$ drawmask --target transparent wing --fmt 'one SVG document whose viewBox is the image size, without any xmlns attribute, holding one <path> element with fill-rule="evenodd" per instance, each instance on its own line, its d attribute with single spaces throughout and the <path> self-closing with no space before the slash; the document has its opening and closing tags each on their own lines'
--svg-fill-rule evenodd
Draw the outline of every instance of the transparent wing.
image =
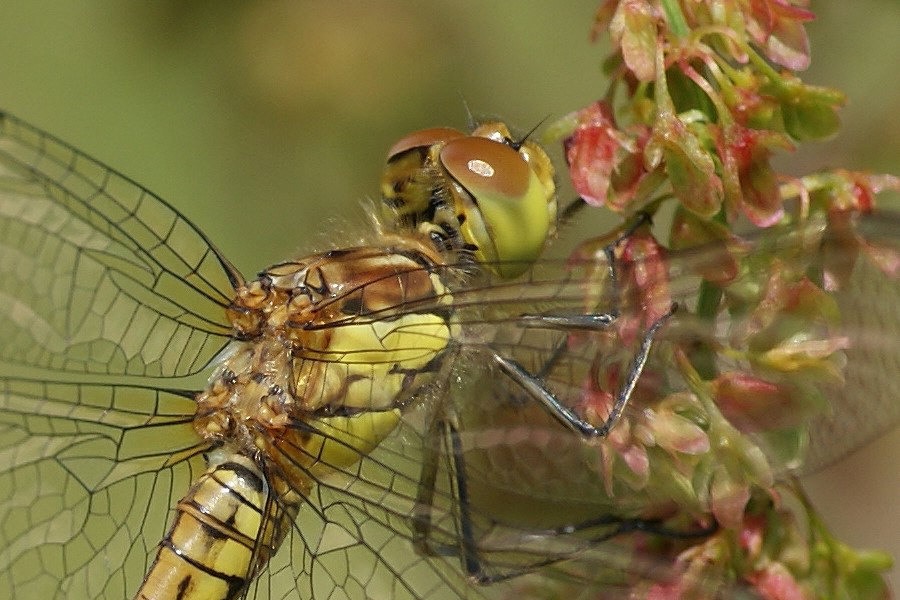
<svg viewBox="0 0 900 600">
<path fill-rule="evenodd" d="M 0 596 L 11 598 L 106 599 L 130 597 L 140 584 L 154 550 L 169 526 L 171 509 L 206 465 L 190 421 L 194 405 L 191 394 L 148 388 L 92 384 L 65 384 L 9 378 L 0 380 L 0 490 Z"/>
<path fill-rule="evenodd" d="M 797 418 L 791 423 L 734 421 L 743 432 L 766 426 L 780 429 L 808 418 L 809 442 L 803 449 L 806 471 L 815 470 L 843 456 L 900 423 L 900 404 L 891 384 L 900 372 L 900 274 L 900 216 L 884 211 L 859 219 L 852 234 L 840 227 L 830 228 L 821 222 L 798 228 L 763 233 L 741 240 L 747 245 L 736 251 L 721 243 L 668 253 L 661 261 L 621 262 L 622 280 L 612 286 L 593 260 L 538 265 L 525 283 L 490 285 L 454 293 L 454 305 L 468 326 L 460 339 L 463 346 L 475 349 L 476 361 L 489 361 L 493 353 L 512 358 L 538 377 L 562 404 L 584 410 L 591 395 L 607 397 L 590 408 L 604 419 L 617 388 L 621 386 L 644 331 L 674 302 L 681 307 L 652 339 L 655 345 L 627 413 L 645 419 L 645 409 L 661 401 L 661 394 L 690 389 L 672 354 L 678 351 L 690 356 L 702 344 L 712 353 L 713 374 L 742 374 L 802 388 L 803 394 L 792 388 L 793 397 L 809 396 L 807 405 L 768 406 L 774 413 L 795 411 Z M 507 376 L 491 372 L 475 390 L 489 389 L 476 401 L 457 404 L 473 423 L 489 423 L 494 419 L 521 419 L 523 395 L 521 387 Z M 722 303 L 718 313 L 701 315 L 701 294 L 705 292 L 701 278 L 731 268 L 731 261 L 737 261 L 737 272 L 721 287 Z M 609 327 L 569 320 L 587 314 L 602 316 L 614 311 L 619 316 Z M 740 407 L 754 418 L 752 407 L 720 406 L 730 419 Z M 720 390 L 714 399 L 730 399 Z M 825 406 L 824 416 L 811 417 Z M 823 289 L 811 290 L 813 280 Z"/>
<path fill-rule="evenodd" d="M 364 599 L 377 597 L 405 599 L 473 598 L 494 597 L 494 591 L 470 585 L 457 556 L 424 556 L 413 548 L 411 527 L 421 473 L 425 440 L 421 436 L 421 424 L 406 421 L 376 453 L 365 456 L 355 465 L 319 481 L 308 501 L 301 509 L 295 527 L 286 541 L 284 550 L 274 557 L 267 570 L 252 587 L 248 596 L 255 599 L 324 598 Z M 453 539 L 460 539 L 453 512 L 457 507 L 455 496 L 438 490 L 433 505 L 441 533 Z M 325 426 L 318 431 L 326 437 L 331 435 Z"/>
<path fill-rule="evenodd" d="M 232 293 L 235 272 L 202 233 L 165 202 L 132 181 L 52 137 L 8 115 L 0 114 L 0 325 L 0 335 L 4 340 L 0 356 L 8 366 L 35 367 L 69 373 L 126 374 L 144 376 L 182 376 L 202 369 L 226 341 L 230 328 L 223 313 Z"/>
<path fill-rule="evenodd" d="M 844 384 L 829 390 L 829 403 L 834 409 L 810 424 L 810 449 L 806 459 L 805 472 L 813 472 L 891 429 L 900 421 L 900 399 L 894 389 L 900 373 L 900 286 L 896 277 L 888 276 L 870 261 L 860 261 L 854 270 L 845 289 L 835 295 L 843 320 L 843 329 L 852 342 L 847 350 L 847 363 Z M 900 245 L 900 219 L 894 213 L 884 213 L 863 223 L 862 232 L 879 247 L 896 252 Z"/>
<path fill-rule="evenodd" d="M 204 236 L 172 207 L 137 184 L 60 141 L 8 115 L 0 114 L 0 338 L 0 439 L 2 500 L 0 504 L 0 594 L 6 597 L 123 598 L 138 588 L 155 548 L 166 531 L 173 506 L 204 467 L 199 440 L 190 423 L 195 407 L 192 393 L 143 386 L 177 384 L 160 380 L 199 373 L 230 338 L 225 313 L 237 275 Z"/>
<path fill-rule="evenodd" d="M 504 447 L 514 438 L 532 435 L 532 443 L 508 446 L 516 461 L 531 460 L 534 480 L 551 473 L 552 481 L 540 481 L 534 495 L 521 479 L 517 487 L 505 488 L 487 480 L 503 467 L 498 463 L 488 466 L 479 461 L 477 441 L 484 445 L 490 430 L 459 431 L 469 449 L 456 455 L 449 430 L 434 439 L 425 433 L 428 407 L 421 407 L 407 414 L 402 425 L 372 453 L 361 457 L 358 463 L 318 482 L 282 549 L 250 588 L 248 599 L 329 598 L 364 599 L 368 598 L 429 599 L 536 597 L 557 598 L 582 597 L 631 598 L 637 582 L 661 582 L 673 576 L 678 545 L 673 545 L 664 562 L 659 555 L 643 554 L 614 537 L 625 521 L 609 518 L 609 506 L 588 496 L 574 496 L 596 488 L 596 473 L 579 472 L 590 464 L 568 432 L 546 435 L 550 430 L 531 429 L 517 433 L 496 432 Z M 732 598 L 736 588 L 722 580 L 693 582 L 704 598 Z M 432 450 L 439 453 L 436 477 L 425 504 L 422 499 L 423 471 Z M 430 525 L 424 538 L 417 537 L 414 518 L 426 510 Z M 568 533 L 559 526 L 584 523 L 586 519 L 600 519 L 586 532 Z M 555 483 L 564 485 L 549 496 L 540 495 Z M 472 571 L 466 559 L 476 559 L 478 572 Z M 464 501 L 460 487 L 463 481 L 469 491 Z M 474 556 L 467 556 L 467 544 L 475 550 Z M 321 435 L 330 436 L 326 428 L 320 428 Z M 494 579 L 477 582 L 481 576 Z"/>
<path fill-rule="evenodd" d="M 618 466 L 610 480 L 608 445 L 591 446 L 559 425 L 490 360 L 494 352 L 511 356 L 542 377 L 562 401 L 575 403 L 583 392 L 584 373 L 593 373 L 600 344 L 591 339 L 570 341 L 571 331 L 523 324 L 522 315 L 584 311 L 585 294 L 596 282 L 591 274 L 548 264 L 523 283 L 474 282 L 453 295 L 461 328 L 448 371 L 411 403 L 401 426 L 371 453 L 317 483 L 286 543 L 247 593 L 249 598 L 364 598 L 379 595 L 414 598 L 507 597 L 515 592 L 565 597 L 574 589 L 627 597 L 635 579 L 665 581 L 673 564 L 635 553 L 634 547 L 606 538 L 660 497 L 632 489 L 636 481 Z M 10 545 L 2 564 L 13 589 L 84 598 L 121 597 L 136 587 L 167 524 L 170 509 L 202 469 L 189 419 L 194 408 L 189 396 L 147 388 L 48 384 L 6 379 L 3 440 L 12 459 L 5 474 L 14 500 L 5 504 L 4 534 Z M 709 250 L 674 255 L 669 262 L 672 296 L 689 305 L 697 284 L 691 274 L 711 260 Z M 893 352 L 897 337 L 880 332 L 844 330 L 856 340 L 863 339 L 880 354 Z M 389 320 L 398 314 L 431 308 L 418 303 L 363 317 Z M 710 597 L 729 597 L 723 581 L 701 582 Z M 683 339 L 675 326 L 660 335 L 659 351 Z M 429 526 L 423 538 L 417 537 L 413 517 L 427 510 Z M 466 559 L 475 556 L 480 574 L 494 580 L 477 585 Z M 773 249 L 786 260 L 799 245 L 790 239 Z M 426 465 L 435 463 L 434 486 L 423 496 Z M 58 511 L 36 507 L 64 505 L 63 500 L 78 506 L 57 520 Z M 888 234 L 881 245 L 894 244 L 892 221 L 882 216 Z M 125 514 L 113 513 L 114 499 L 127 498 Z M 722 333 L 707 326 L 694 336 L 721 337 Z M 312 420 L 322 436 L 332 436 L 324 424 Z M 872 416 L 882 428 L 890 412 Z M 621 302 L 623 316 L 640 308 Z M 605 297 L 591 301 L 600 308 L 613 300 Z M 43 558 L 47 552 L 61 552 L 58 558 Z M 334 441 L 347 440 L 344 431 Z"/>
</svg>

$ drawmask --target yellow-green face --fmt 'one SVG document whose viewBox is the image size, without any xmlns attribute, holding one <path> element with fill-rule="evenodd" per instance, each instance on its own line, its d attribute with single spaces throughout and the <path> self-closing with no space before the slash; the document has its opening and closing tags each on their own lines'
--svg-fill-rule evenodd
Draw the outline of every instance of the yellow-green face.
<svg viewBox="0 0 900 600">
<path fill-rule="evenodd" d="M 468 134 L 448 128 L 435 128 L 415 132 L 398 141 L 390 151 L 382 180 L 382 211 L 386 225 L 399 230 L 414 230 L 432 239 L 438 249 L 446 254 L 467 252 L 478 262 L 506 279 L 523 273 L 538 257 L 554 227 L 556 218 L 554 171 L 550 159 L 541 147 L 530 140 L 515 142 L 504 123 L 493 122 L 481 125 Z"/>
</svg>

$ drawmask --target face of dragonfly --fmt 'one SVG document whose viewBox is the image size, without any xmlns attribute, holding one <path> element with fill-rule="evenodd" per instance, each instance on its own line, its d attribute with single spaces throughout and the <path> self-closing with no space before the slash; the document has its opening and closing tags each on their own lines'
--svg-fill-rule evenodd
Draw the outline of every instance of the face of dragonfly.
<svg viewBox="0 0 900 600">
<path fill-rule="evenodd" d="M 0 150 L 2 393 L 0 397 L 0 541 L 0 589 L 11 597 L 122 598 L 163 583 L 153 574 L 193 521 L 218 525 L 219 536 L 194 534 L 226 598 L 460 598 L 537 594 L 565 597 L 572 589 L 614 595 L 670 576 L 672 564 L 641 554 L 625 534 L 657 523 L 660 530 L 703 534 L 717 512 L 714 490 L 724 465 L 747 461 L 753 484 L 764 485 L 780 470 L 796 467 L 806 448 L 795 401 L 831 386 L 859 420 L 816 461 L 823 464 L 898 420 L 897 403 L 889 401 L 900 318 L 886 298 L 897 298 L 898 286 L 865 262 L 867 253 L 896 253 L 898 223 L 892 215 L 865 218 L 859 234 L 821 221 L 740 244 L 716 244 L 660 255 L 642 227 L 585 243 L 566 263 L 538 259 L 545 239 L 555 228 L 552 167 L 535 144 L 514 141 L 502 125 L 488 124 L 469 135 L 445 129 L 418 132 L 393 147 L 382 185 L 384 204 L 372 244 L 281 263 L 246 283 L 194 225 L 149 191 L 24 123 L 4 116 Z M 788 362 L 804 373 L 802 396 L 774 387 L 783 411 L 739 411 L 752 372 L 782 372 Z M 724 313 L 696 319 L 700 276 L 718 280 L 728 279 Z M 570 412 L 589 426 L 603 426 L 620 399 L 625 408 L 605 439 L 573 431 Z M 205 494 L 238 498 L 221 520 L 210 520 Z M 835 291 L 828 299 L 803 292 L 810 271 L 825 277 Z M 174 586 L 188 597 L 202 587 L 198 579 L 179 579 Z M 691 377 L 713 362 L 715 388 Z M 723 592 L 719 581 L 699 581 L 709 596 Z M 230 566 L 231 546 L 242 548 L 247 560 Z M 842 387 L 833 362 L 849 365 Z M 828 423 L 847 425 L 841 409 Z M 673 559 L 684 539 L 661 556 Z"/>
</svg>

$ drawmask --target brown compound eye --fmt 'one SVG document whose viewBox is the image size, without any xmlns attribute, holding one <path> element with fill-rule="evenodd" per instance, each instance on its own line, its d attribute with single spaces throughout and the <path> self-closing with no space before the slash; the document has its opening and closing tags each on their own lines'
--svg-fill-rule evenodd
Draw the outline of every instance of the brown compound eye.
<svg viewBox="0 0 900 600">
<path fill-rule="evenodd" d="M 390 149 L 387 155 L 389 162 L 399 155 L 416 148 L 427 149 L 436 144 L 441 144 L 456 139 L 466 137 L 466 134 L 456 129 L 443 127 L 435 127 L 437 128 L 424 129 L 411 133 L 397 141 Z"/>
<path fill-rule="evenodd" d="M 527 191 L 530 175 L 530 171 L 526 162 L 518 153 L 509 146 L 483 137 L 467 137 L 447 142 L 440 154 L 441 162 L 451 176 L 477 199 L 486 196 L 499 196 L 509 198 L 519 198 Z"/>
<path fill-rule="evenodd" d="M 542 249 L 550 228 L 547 190 L 532 167 L 521 154 L 507 144 L 484 137 L 471 136 L 448 141 L 440 151 L 440 160 L 444 169 L 469 196 L 472 201 L 456 208 L 465 217 L 460 228 L 465 240 L 478 248 L 477 258 L 505 277 L 513 277 L 524 271 L 535 260 Z"/>
</svg>

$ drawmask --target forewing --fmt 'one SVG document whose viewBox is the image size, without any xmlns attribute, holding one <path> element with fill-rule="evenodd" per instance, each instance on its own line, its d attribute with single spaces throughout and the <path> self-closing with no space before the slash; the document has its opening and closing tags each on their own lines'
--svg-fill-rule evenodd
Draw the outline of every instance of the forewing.
<svg viewBox="0 0 900 600">
<path fill-rule="evenodd" d="M 606 270 L 591 262 L 569 260 L 564 264 L 538 266 L 524 283 L 475 286 L 453 295 L 465 328 L 460 342 L 489 363 L 493 353 L 517 360 L 568 408 L 597 410 L 594 420 L 602 420 L 623 383 L 646 329 L 675 302 L 680 307 L 653 338 L 654 348 L 626 414 L 637 415 L 672 391 L 691 391 L 673 356 L 678 351 L 690 356 L 701 343 L 709 349 L 717 372 L 791 383 L 797 369 L 799 385 L 807 385 L 811 397 L 802 408 L 826 411 L 806 424 L 811 437 L 804 470 L 811 471 L 837 459 L 896 425 L 900 417 L 900 403 L 893 391 L 900 364 L 900 217 L 888 211 L 860 217 L 852 231 L 815 222 L 802 227 L 745 236 L 738 251 L 720 243 L 668 252 L 660 263 L 619 261 L 620 281 L 611 286 Z M 522 421 L 523 406 L 534 403 L 511 378 L 497 372 L 484 380 L 479 401 L 460 405 L 471 423 L 489 424 L 493 419 Z M 721 272 L 730 260 L 746 261 L 724 288 L 721 309 L 711 317 L 698 317 L 703 275 Z M 589 315 L 618 315 L 610 326 L 560 325 L 551 318 Z M 822 358 L 834 355 L 834 373 L 810 375 L 809 357 Z M 783 427 L 780 422 L 751 423 L 753 406 L 748 419 L 736 419 L 734 425 L 750 432 L 755 426 Z M 822 293 L 802 287 L 804 279 L 821 282 Z M 742 417 L 732 405 L 718 407 L 729 417 Z M 620 273 L 643 279 L 638 291 Z M 534 421 L 542 429 L 556 427 L 543 416 Z M 808 317 L 810 333 L 802 331 Z M 797 405 L 777 407 L 788 412 Z M 776 466 L 795 469 L 798 464 Z"/>
<path fill-rule="evenodd" d="M 881 270 L 871 260 L 863 260 L 857 264 L 845 288 L 836 294 L 842 317 L 844 330 L 851 341 L 848 349 L 844 384 L 829 391 L 829 403 L 834 409 L 810 424 L 810 448 L 804 468 L 804 472 L 813 472 L 891 429 L 900 421 L 900 397 L 895 390 L 900 373 L 900 282 L 897 275 L 892 276 Z M 880 252 L 900 253 L 900 218 L 894 213 L 881 213 L 863 222 L 860 232 Z"/>
<path fill-rule="evenodd" d="M 168 525 L 171 510 L 203 468 L 202 445 L 191 424 L 195 406 L 191 392 L 180 391 L 171 379 L 199 373 L 230 338 L 224 312 L 238 276 L 205 237 L 173 208 L 144 188 L 56 139 L 8 115 L 0 114 L 0 338 L 0 452 L 5 456 L 0 467 L 0 547 L 0 595 L 11 597 L 122 598 L 136 590 Z"/>
<path fill-rule="evenodd" d="M 54 370 L 59 373 L 129 374 L 143 376 L 180 376 L 194 373 L 203 368 L 225 342 L 230 329 L 223 312 L 232 295 L 235 272 L 204 235 L 171 206 L 136 183 L 56 139 L 8 115 L 0 114 L 0 334 L 4 339 L 0 356 L 7 365 Z"/>
</svg>

